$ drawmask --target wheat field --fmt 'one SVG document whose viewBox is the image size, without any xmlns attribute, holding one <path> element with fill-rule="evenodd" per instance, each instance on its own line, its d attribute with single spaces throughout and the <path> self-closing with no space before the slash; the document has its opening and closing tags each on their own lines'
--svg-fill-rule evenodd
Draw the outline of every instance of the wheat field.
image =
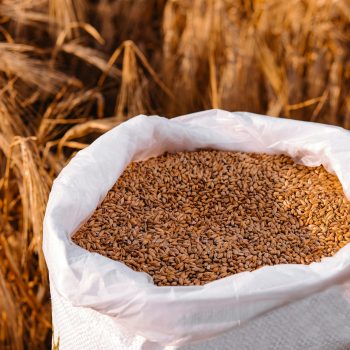
<svg viewBox="0 0 350 350">
<path fill-rule="evenodd" d="M 293 0 L 287 1 L 265 0 L 8 0 L 0 0 L 0 284 L 0 349 L 45 349 L 50 347 L 52 334 L 48 276 L 42 251 L 42 224 L 46 203 L 52 182 L 69 159 L 103 132 L 140 113 L 173 116 L 211 108 L 249 111 L 282 117 L 334 124 L 350 129 L 350 3 L 345 0 Z"/>
</svg>

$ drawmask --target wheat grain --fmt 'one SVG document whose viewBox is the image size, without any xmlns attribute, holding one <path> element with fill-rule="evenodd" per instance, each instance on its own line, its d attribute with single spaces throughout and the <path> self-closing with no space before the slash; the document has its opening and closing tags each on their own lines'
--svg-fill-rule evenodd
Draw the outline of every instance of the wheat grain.
<svg viewBox="0 0 350 350">
<path fill-rule="evenodd" d="M 142 162 L 133 163 L 129 166 L 86 224 L 74 235 L 73 240 L 82 247 L 114 259 L 122 261 L 132 269 L 149 273 L 157 285 L 184 285 L 201 284 L 244 271 L 252 271 L 262 266 L 286 263 L 308 264 L 323 257 L 332 255 L 349 241 L 350 215 L 350 203 L 345 199 L 340 182 L 334 175 L 327 173 L 323 167 L 311 168 L 295 164 L 289 157 L 214 151 L 201 151 L 168 154 Z"/>
</svg>

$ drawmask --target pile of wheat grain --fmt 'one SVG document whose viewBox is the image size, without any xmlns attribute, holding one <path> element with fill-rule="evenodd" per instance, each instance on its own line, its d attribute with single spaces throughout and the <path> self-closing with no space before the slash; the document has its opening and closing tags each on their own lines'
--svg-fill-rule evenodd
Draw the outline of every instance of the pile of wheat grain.
<svg viewBox="0 0 350 350">
<path fill-rule="evenodd" d="M 345 197 L 340 183 L 337 178 L 322 167 L 312 168 L 295 164 L 289 157 L 216 151 L 201 151 L 168 154 L 142 162 L 132 163 L 125 171 L 92 216 L 72 238 L 76 243 L 89 250 L 123 262 L 134 270 L 148 272 L 157 285 L 199 285 L 243 271 L 251 271 L 263 266 L 288 263 L 307 264 L 332 255 L 350 240 L 350 204 Z"/>
</svg>

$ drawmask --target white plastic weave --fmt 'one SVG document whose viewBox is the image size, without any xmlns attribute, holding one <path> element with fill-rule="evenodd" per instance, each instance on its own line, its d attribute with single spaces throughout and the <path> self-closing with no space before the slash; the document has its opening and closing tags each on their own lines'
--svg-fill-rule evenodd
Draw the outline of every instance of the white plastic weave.
<svg viewBox="0 0 350 350">
<path fill-rule="evenodd" d="M 222 335 L 207 341 L 177 348 L 183 350 L 335 350 L 350 350 L 350 284 L 333 287 L 323 292 L 274 310 Z M 89 308 L 75 307 L 62 297 L 58 295 L 54 288 L 51 288 L 54 331 L 55 342 L 60 344 L 59 350 L 167 350 L 176 349 L 176 347 L 164 347 L 148 341 L 143 337 L 132 333 L 121 326 L 114 323 L 111 318 Z"/>
<path fill-rule="evenodd" d="M 349 304 L 343 284 L 350 282 L 350 243 L 332 257 L 309 265 L 288 264 L 264 267 L 252 272 L 239 273 L 201 286 L 181 287 L 156 287 L 148 274 L 133 271 L 124 264 L 85 250 L 73 243 L 70 238 L 77 228 L 89 217 L 129 163 L 167 152 L 205 148 L 274 154 L 288 154 L 297 162 L 310 166 L 323 165 L 338 176 L 346 195 L 350 200 L 350 132 L 342 128 L 244 113 L 231 113 L 219 110 L 211 110 L 169 120 L 165 118 L 138 116 L 109 131 L 77 155 L 62 171 L 53 186 L 45 215 L 43 248 L 50 274 L 55 335 L 60 337 L 60 349 L 169 349 L 181 346 L 185 349 L 290 350 L 350 350 Z"/>
</svg>

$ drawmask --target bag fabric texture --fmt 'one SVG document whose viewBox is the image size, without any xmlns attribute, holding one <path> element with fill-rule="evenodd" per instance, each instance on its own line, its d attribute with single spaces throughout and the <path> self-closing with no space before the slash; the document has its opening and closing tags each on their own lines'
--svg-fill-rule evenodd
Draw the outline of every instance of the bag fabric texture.
<svg viewBox="0 0 350 350">
<path fill-rule="evenodd" d="M 227 349 L 298 350 L 305 349 L 350 350 L 350 244 L 344 247 L 332 257 L 307 265 L 288 264 L 264 267 L 252 272 L 240 273 L 200 286 L 157 287 L 148 274 L 133 271 L 124 264 L 85 250 L 73 243 L 69 237 L 87 220 L 129 163 L 160 155 L 165 152 L 192 151 L 205 148 L 221 150 L 290 155 L 296 162 L 309 166 L 323 165 L 328 171 L 337 175 L 343 187 L 345 195 L 350 199 L 350 132 L 338 127 L 264 116 L 243 112 L 228 112 L 221 110 L 210 110 L 171 119 L 154 116 L 137 116 L 112 129 L 76 155 L 55 180 L 50 195 L 45 216 L 43 248 L 49 271 L 53 311 L 54 341 L 59 341 L 60 349 Z"/>
</svg>

